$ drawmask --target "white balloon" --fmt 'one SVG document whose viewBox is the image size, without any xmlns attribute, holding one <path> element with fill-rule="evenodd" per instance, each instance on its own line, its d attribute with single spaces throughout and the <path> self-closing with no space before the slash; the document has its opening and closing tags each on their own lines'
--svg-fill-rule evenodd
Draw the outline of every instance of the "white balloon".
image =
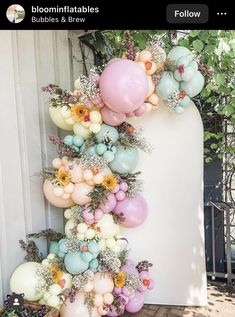
<svg viewBox="0 0 235 317">
<path fill-rule="evenodd" d="M 49 306 L 54 308 L 58 308 L 58 307 L 60 304 L 60 300 L 59 296 L 53 295 L 51 295 L 47 300 L 48 307 Z"/>
<path fill-rule="evenodd" d="M 76 226 L 76 223 L 74 219 L 69 219 L 65 225 L 65 233 L 67 237 L 70 237 L 72 235 L 71 230 L 72 229 Z"/>
<path fill-rule="evenodd" d="M 64 283 L 62 286 L 61 284 L 62 290 L 68 289 L 72 287 L 72 276 L 68 273 L 63 273 L 61 279 L 61 281 L 65 282 Z"/>
<path fill-rule="evenodd" d="M 28 262 L 23 264 L 22 264 L 16 268 L 11 277 L 10 282 L 10 288 L 12 292 L 19 293 L 24 293 L 25 297 L 23 297 L 27 300 L 32 301 L 36 301 L 42 298 L 43 294 L 43 292 L 38 290 L 39 285 L 43 287 L 46 285 L 46 281 L 36 272 L 42 268 L 42 264 L 40 264 L 36 262 Z"/>
<path fill-rule="evenodd" d="M 113 237 L 118 234 L 118 233 L 120 229 L 119 225 L 114 222 L 112 215 L 108 214 L 104 214 L 102 218 L 97 222 L 96 227 L 99 227 L 100 229 L 99 235 L 101 238 L 108 239 Z"/>
</svg>

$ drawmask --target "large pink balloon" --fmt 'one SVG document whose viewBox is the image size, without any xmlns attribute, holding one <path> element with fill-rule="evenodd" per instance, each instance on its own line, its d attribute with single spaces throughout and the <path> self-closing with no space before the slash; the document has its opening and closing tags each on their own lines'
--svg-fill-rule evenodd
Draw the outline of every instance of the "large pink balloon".
<svg viewBox="0 0 235 317">
<path fill-rule="evenodd" d="M 83 293 L 77 293 L 75 297 L 75 301 L 72 303 L 71 303 L 69 298 L 67 298 L 66 303 L 61 306 L 60 313 L 60 317 L 100 317 L 100 315 L 97 311 L 97 308 L 93 308 L 90 312 L 85 302 L 85 298 Z"/>
<path fill-rule="evenodd" d="M 114 211 L 118 214 L 123 213 L 125 220 L 121 224 L 125 227 L 136 227 L 142 224 L 145 220 L 147 216 L 148 211 L 148 207 L 146 202 L 144 198 L 139 194 L 134 197 L 135 198 L 130 198 L 126 197 L 123 201 L 118 201 Z"/>
<path fill-rule="evenodd" d="M 101 113 L 103 121 L 107 124 L 112 126 L 116 126 L 119 125 L 125 121 L 126 117 L 126 115 L 125 114 L 120 112 L 120 113 L 115 112 L 110 109 L 106 106 L 105 106 L 101 109 Z"/>
<path fill-rule="evenodd" d="M 61 208 L 65 208 L 73 206 L 75 204 L 71 198 L 66 199 L 62 199 L 62 198 L 55 195 L 53 189 L 54 188 L 50 181 L 51 180 L 45 180 L 43 187 L 43 191 L 45 196 L 49 203 L 50 203 L 56 207 Z"/>
<path fill-rule="evenodd" d="M 125 307 L 126 312 L 135 313 L 141 310 L 144 304 L 144 297 L 142 293 L 138 291 L 136 291 L 135 295 L 129 300 Z"/>
<path fill-rule="evenodd" d="M 130 60 L 124 59 L 120 59 L 108 64 L 104 70 L 101 76 L 99 81 L 99 85 L 101 96 L 105 104 L 112 110 L 119 113 L 127 113 L 135 110 L 139 108 L 143 104 L 148 92 L 148 80 L 143 69 L 136 63 Z"/>
</svg>

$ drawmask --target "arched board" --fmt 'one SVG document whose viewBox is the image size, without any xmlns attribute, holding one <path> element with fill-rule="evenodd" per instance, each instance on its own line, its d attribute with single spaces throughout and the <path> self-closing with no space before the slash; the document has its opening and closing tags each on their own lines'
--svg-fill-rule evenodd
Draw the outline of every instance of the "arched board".
<svg viewBox="0 0 235 317">
<path fill-rule="evenodd" d="M 143 126 L 146 139 L 153 145 L 154 149 L 151 155 L 145 154 L 141 155 L 139 168 L 142 172 L 142 178 L 144 182 L 144 190 L 143 194 L 148 203 L 149 213 L 145 223 L 135 229 L 124 229 L 124 235 L 128 238 L 131 251 L 131 258 L 138 260 L 146 259 L 155 264 L 151 270 L 156 285 L 153 290 L 145 293 L 145 302 L 156 304 L 185 305 L 207 305 L 205 259 L 204 251 L 203 196 L 203 128 L 200 115 L 194 104 L 190 105 L 183 114 L 179 115 L 168 110 L 163 103 L 157 110 L 147 114 L 142 118 L 130 120 L 133 124 Z"/>
</svg>

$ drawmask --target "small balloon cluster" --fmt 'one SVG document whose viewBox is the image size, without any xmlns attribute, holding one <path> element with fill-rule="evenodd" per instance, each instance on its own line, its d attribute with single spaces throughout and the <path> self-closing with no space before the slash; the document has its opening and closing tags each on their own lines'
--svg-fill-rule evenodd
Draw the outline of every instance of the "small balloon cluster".
<svg viewBox="0 0 235 317">
<path fill-rule="evenodd" d="M 191 98 L 194 97 L 200 93 L 204 86 L 204 77 L 198 69 L 198 64 L 193 58 L 192 52 L 188 49 L 184 47 L 178 46 L 169 51 L 168 60 L 172 61 L 172 67 L 171 71 L 164 71 L 158 84 L 156 90 L 158 95 L 161 99 L 166 101 L 170 109 L 171 109 L 177 113 L 182 113 L 185 109 L 191 102 Z"/>
<path fill-rule="evenodd" d="M 81 317 L 120 316 L 126 311 L 134 313 L 142 309 L 144 302 L 143 292 L 153 288 L 154 283 L 149 274 L 150 263 L 144 260 L 136 265 L 128 257 L 128 242 L 121 233 L 121 227 L 132 228 L 139 226 L 145 221 L 148 213 L 147 202 L 141 194 L 142 184 L 138 177 L 139 173 L 135 171 L 139 160 L 139 150 L 151 153 L 151 147 L 142 136 L 141 131 L 125 120 L 130 117 L 139 116 L 158 107 L 161 99 L 177 113 L 181 113 L 190 102 L 190 98 L 199 93 L 203 87 L 204 80 L 190 51 L 183 47 L 175 47 L 167 54 L 159 40 L 155 36 L 147 44 L 145 49 L 134 54 L 125 54 L 123 58 L 112 59 L 103 70 L 92 69 L 88 77 L 82 75 L 75 81 L 75 89 L 72 93 L 53 85 L 45 86 L 42 90 L 50 93 L 49 106 L 50 117 L 58 128 L 74 132 L 62 138 L 50 137 L 51 141 L 59 146 L 58 156 L 52 162 L 52 167 L 43 170 L 44 181 L 43 190 L 48 202 L 58 208 L 66 208 L 64 215 L 67 221 L 65 225 L 65 235 L 51 241 L 48 257 L 40 263 L 33 261 L 20 265 L 12 275 L 10 283 L 11 290 L 18 293 L 24 293 L 27 300 L 36 301 L 60 309 L 60 317 Z"/>
</svg>

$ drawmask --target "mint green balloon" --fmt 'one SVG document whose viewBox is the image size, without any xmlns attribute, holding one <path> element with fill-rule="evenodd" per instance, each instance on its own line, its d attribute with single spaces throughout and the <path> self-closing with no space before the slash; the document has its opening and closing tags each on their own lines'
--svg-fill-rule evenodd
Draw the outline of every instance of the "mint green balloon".
<svg viewBox="0 0 235 317">
<path fill-rule="evenodd" d="M 59 247 L 58 242 L 54 241 L 52 241 L 51 243 L 50 241 L 49 253 L 51 253 L 58 254 L 59 250 Z"/>
<path fill-rule="evenodd" d="M 159 97 L 163 100 L 167 100 L 170 95 L 176 90 L 179 90 L 179 82 L 175 80 L 173 73 L 165 71 L 162 76 L 160 80 L 160 81 L 156 87 L 156 92 Z"/>
<path fill-rule="evenodd" d="M 102 143 L 104 138 L 104 137 L 109 136 L 111 140 L 111 143 L 116 143 L 119 137 L 119 134 L 116 128 L 110 126 L 105 124 L 102 124 L 100 132 L 96 134 L 96 137 L 99 143 Z"/>
<path fill-rule="evenodd" d="M 205 82 L 204 78 L 200 71 L 196 71 L 193 76 L 189 81 L 185 82 L 181 82 L 180 85 L 181 90 L 183 90 L 188 96 L 192 98 L 200 93 L 204 86 L 204 82 Z"/>
<path fill-rule="evenodd" d="M 177 46 L 175 47 L 171 50 L 170 51 L 168 54 L 167 58 L 171 60 L 176 61 L 181 57 L 183 56 L 190 55 L 192 54 L 190 50 L 188 48 L 181 46 Z"/>
<path fill-rule="evenodd" d="M 114 159 L 109 165 L 112 171 L 121 174 L 129 173 L 135 170 L 139 160 L 139 154 L 137 150 L 138 149 L 130 148 L 125 148 L 122 146 L 118 146 Z"/>
<path fill-rule="evenodd" d="M 84 272 L 88 269 L 89 265 L 89 263 L 85 261 L 81 258 L 81 252 L 75 252 L 73 253 L 67 253 L 64 259 L 64 261 L 65 267 L 68 272 L 72 274 L 80 274 Z"/>
</svg>

